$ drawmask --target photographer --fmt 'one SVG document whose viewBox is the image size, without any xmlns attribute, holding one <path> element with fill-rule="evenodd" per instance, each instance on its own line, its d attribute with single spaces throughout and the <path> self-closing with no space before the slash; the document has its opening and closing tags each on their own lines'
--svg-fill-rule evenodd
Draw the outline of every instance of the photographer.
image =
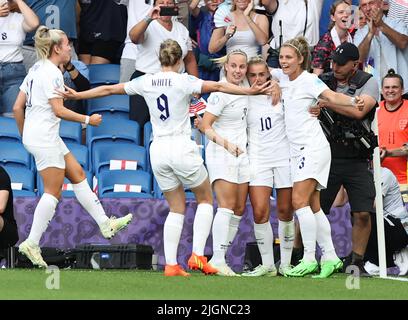
<svg viewBox="0 0 408 320">
<path fill-rule="evenodd" d="M 359 96 L 364 98 L 365 104 L 361 112 L 353 108 L 341 108 L 335 105 L 323 103 L 319 105 L 327 108 L 321 108 L 320 118 L 322 127 L 330 143 L 332 159 L 327 189 L 321 191 L 321 207 L 327 215 L 342 184 L 348 192 L 352 218 L 352 253 L 345 262 L 345 268 L 349 263 L 358 266 L 361 272 L 365 274 L 363 259 L 371 229 L 370 214 L 375 212 L 374 208 L 375 190 L 373 176 L 368 167 L 369 161 L 372 157 L 373 150 L 377 145 L 377 139 L 371 130 L 371 122 L 373 121 L 379 92 L 377 82 L 368 73 L 358 70 L 359 58 L 359 52 L 357 47 L 350 43 L 343 43 L 333 52 L 333 72 L 323 74 L 319 77 L 333 90 L 352 96 Z"/>
</svg>

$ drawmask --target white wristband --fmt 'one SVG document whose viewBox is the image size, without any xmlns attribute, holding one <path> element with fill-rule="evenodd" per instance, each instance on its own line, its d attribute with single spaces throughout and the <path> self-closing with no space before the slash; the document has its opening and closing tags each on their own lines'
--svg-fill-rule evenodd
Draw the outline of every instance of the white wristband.
<svg viewBox="0 0 408 320">
<path fill-rule="evenodd" d="M 90 120 L 90 116 L 87 115 L 85 119 L 85 122 L 83 122 L 87 125 L 88 125 Z"/>
<path fill-rule="evenodd" d="M 355 106 L 356 104 L 356 98 L 355 97 L 351 97 L 350 100 L 352 106 Z"/>
</svg>

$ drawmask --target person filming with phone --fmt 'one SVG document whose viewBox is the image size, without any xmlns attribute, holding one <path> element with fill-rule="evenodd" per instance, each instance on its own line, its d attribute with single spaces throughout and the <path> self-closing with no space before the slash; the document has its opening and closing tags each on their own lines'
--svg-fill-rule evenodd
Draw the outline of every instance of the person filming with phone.
<svg viewBox="0 0 408 320">
<path fill-rule="evenodd" d="M 168 39 L 176 40 L 182 49 L 182 62 L 180 71 L 184 71 L 191 75 L 198 77 L 198 67 L 192 49 L 192 43 L 190 38 L 188 29 L 181 23 L 173 20 L 172 16 L 178 16 L 178 10 L 174 0 L 155 0 L 151 11 L 138 23 L 130 30 L 129 35 L 132 42 L 139 45 L 139 49 L 135 65 L 136 70 L 132 75 L 131 80 L 146 74 L 153 74 L 160 71 L 159 52 L 161 43 Z M 144 125 L 150 118 L 147 105 L 144 98 L 140 95 L 130 96 L 130 119 L 137 121 L 142 129 Z"/>
</svg>

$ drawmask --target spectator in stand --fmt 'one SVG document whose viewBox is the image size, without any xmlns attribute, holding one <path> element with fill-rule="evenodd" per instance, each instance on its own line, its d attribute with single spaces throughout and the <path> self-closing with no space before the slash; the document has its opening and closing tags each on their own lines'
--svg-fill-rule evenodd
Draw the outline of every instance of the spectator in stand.
<svg viewBox="0 0 408 320">
<path fill-rule="evenodd" d="M 136 71 L 135 67 L 138 50 L 138 46 L 132 42 L 130 38 L 129 33 L 132 27 L 138 23 L 144 17 L 148 14 L 152 7 L 149 0 L 144 1 L 136 0 L 128 0 L 126 4 L 128 17 L 127 24 L 127 33 L 125 41 L 125 45 L 123 50 L 120 62 L 120 83 L 129 81 L 132 75 Z M 151 4 L 153 1 L 151 0 Z"/>
<path fill-rule="evenodd" d="M 61 29 L 66 33 L 69 39 L 72 50 L 72 59 L 77 60 L 78 58 L 74 46 L 77 39 L 77 11 L 79 7 L 77 0 L 24 0 L 27 4 L 35 13 L 38 17 L 41 25 L 44 25 L 51 29 Z M 27 72 L 37 60 L 37 58 L 34 46 L 34 38 L 35 30 L 34 30 L 26 35 L 22 51 L 24 58 L 24 64 Z"/>
<path fill-rule="evenodd" d="M 217 63 L 211 60 L 216 59 L 225 55 L 225 50 L 223 49 L 214 53 L 209 53 L 209 45 L 212 32 L 214 27 L 213 16 L 215 11 L 224 0 L 205 0 L 205 9 L 202 7 L 198 8 L 199 0 L 192 0 L 190 6 L 192 18 L 192 26 L 197 32 L 197 39 L 199 52 L 198 55 L 198 65 L 199 77 L 204 80 L 209 80 L 218 81 L 220 69 Z"/>
<path fill-rule="evenodd" d="M 327 0 L 323 2 L 323 3 L 319 25 L 319 31 L 320 37 L 324 35 L 328 30 L 329 32 L 328 28 L 331 22 L 330 14 L 329 14 L 331 6 L 337 0 Z M 353 14 L 357 9 L 359 12 L 358 8 L 359 0 L 345 0 L 348 4 L 352 6 L 352 8 Z"/>
<path fill-rule="evenodd" d="M 382 84 L 382 93 L 385 99 L 380 102 L 380 108 L 378 112 L 378 122 L 379 142 L 381 150 L 382 166 L 391 170 L 397 178 L 403 195 L 404 201 L 408 203 L 408 185 L 407 174 L 408 168 L 407 163 L 408 149 L 406 145 L 408 141 L 408 100 L 402 96 L 404 89 L 404 79 L 391 68 L 388 73 L 384 78 Z"/>
<path fill-rule="evenodd" d="M 0 0 L 0 31 L 1 35 L 0 42 L 0 115 L 12 117 L 13 113 L 12 108 L 19 91 L 19 87 L 25 77 L 26 73 L 23 63 L 23 56 L 21 50 L 23 42 L 26 32 L 33 30 L 40 24 L 38 18 L 32 10 L 27 6 L 23 0 L 16 0 L 10 1 L 4 0 Z M 13 8 L 21 12 L 10 12 Z"/>
<path fill-rule="evenodd" d="M 312 60 L 313 73 L 319 75 L 323 73 L 333 70 L 331 65 L 332 61 L 331 57 L 334 50 L 343 42 L 353 42 L 352 38 L 349 32 L 351 11 L 350 5 L 344 0 L 336 0 L 331 7 L 330 10 L 331 23 L 329 27 L 329 31 L 324 34 L 314 49 Z"/>
<path fill-rule="evenodd" d="M 271 29 L 274 37 L 270 43 L 269 55 L 268 58 L 268 65 L 275 68 L 279 68 L 279 47 L 285 42 L 291 39 L 301 36 L 305 37 L 311 47 L 315 46 L 318 42 L 319 38 L 319 21 L 323 4 L 323 0 L 288 0 L 284 1 L 272 0 L 262 0 L 261 3 L 266 9 L 269 14 L 274 14 L 271 26 Z"/>
<path fill-rule="evenodd" d="M 70 87 L 75 89 L 80 92 L 90 89 L 89 74 L 89 70 L 87 66 L 83 62 L 76 60 L 71 59 L 68 63 L 64 64 L 60 64 L 59 67 L 64 77 L 64 84 Z M 77 101 L 67 100 L 64 105 L 69 109 L 75 112 L 82 114 L 86 114 L 87 111 L 83 102 L 81 101 Z"/>
<path fill-rule="evenodd" d="M 17 225 L 14 217 L 13 200 L 13 195 L 10 178 L 4 168 L 0 166 L 0 249 L 6 249 L 16 244 L 18 240 L 18 236 Z"/>
<path fill-rule="evenodd" d="M 379 86 L 381 85 L 381 80 L 387 73 L 391 67 L 404 78 L 408 78 L 408 27 L 400 20 L 395 20 L 383 15 L 382 0 L 360 0 L 360 7 L 364 14 L 367 20 L 367 25 L 356 32 L 354 39 L 354 43 L 358 46 L 360 54 L 360 59 L 371 71 Z"/>
<path fill-rule="evenodd" d="M 139 45 L 138 53 L 135 66 L 136 70 L 132 75 L 131 79 L 139 77 L 145 74 L 152 74 L 160 71 L 160 65 L 159 56 L 160 44 L 167 39 L 176 40 L 181 47 L 183 54 L 182 58 L 181 71 L 185 71 L 189 74 L 198 77 L 198 71 L 197 64 L 192 49 L 192 43 L 189 36 L 189 32 L 184 25 L 177 21 L 173 21 L 172 16 L 160 16 L 160 7 L 167 6 L 175 6 L 174 0 L 154 0 L 154 6 L 146 16 L 130 30 L 129 35 L 132 42 Z M 149 121 L 150 117 L 147 105 L 144 98 L 140 95 L 135 95 L 130 97 L 130 119 L 137 121 L 142 129 L 145 123 Z M 141 130 L 141 136 L 143 136 L 143 130 Z"/>
<path fill-rule="evenodd" d="M 114 0 L 79 0 L 81 11 L 79 25 L 80 29 L 79 44 L 79 59 L 86 64 L 96 64 L 117 63 L 121 54 L 120 49 L 126 37 L 127 11 L 125 6 Z"/>
<path fill-rule="evenodd" d="M 257 14 L 254 10 L 254 0 L 233 0 L 232 3 L 231 12 L 232 24 L 227 27 L 216 28 L 212 33 L 208 49 L 209 53 L 215 53 L 221 50 L 225 46 L 228 54 L 229 53 L 237 49 L 243 50 L 247 55 L 249 59 L 260 54 L 261 46 L 265 45 L 268 41 L 268 33 L 269 23 L 267 18 L 265 15 Z"/>
</svg>

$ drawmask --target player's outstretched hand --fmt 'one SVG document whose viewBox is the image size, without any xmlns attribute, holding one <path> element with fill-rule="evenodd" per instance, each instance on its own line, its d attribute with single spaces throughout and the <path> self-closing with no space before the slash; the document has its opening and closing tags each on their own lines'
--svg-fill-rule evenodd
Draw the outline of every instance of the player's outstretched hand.
<svg viewBox="0 0 408 320">
<path fill-rule="evenodd" d="M 94 114 L 90 116 L 90 119 L 89 124 L 93 126 L 99 126 L 101 124 L 102 120 L 102 116 L 99 114 Z"/>
<path fill-rule="evenodd" d="M 65 85 L 64 86 L 66 90 L 64 91 L 58 90 L 60 89 L 55 89 L 55 93 L 59 95 L 65 99 L 72 100 L 77 100 L 79 99 L 78 94 L 78 92 L 71 88 Z"/>
</svg>

